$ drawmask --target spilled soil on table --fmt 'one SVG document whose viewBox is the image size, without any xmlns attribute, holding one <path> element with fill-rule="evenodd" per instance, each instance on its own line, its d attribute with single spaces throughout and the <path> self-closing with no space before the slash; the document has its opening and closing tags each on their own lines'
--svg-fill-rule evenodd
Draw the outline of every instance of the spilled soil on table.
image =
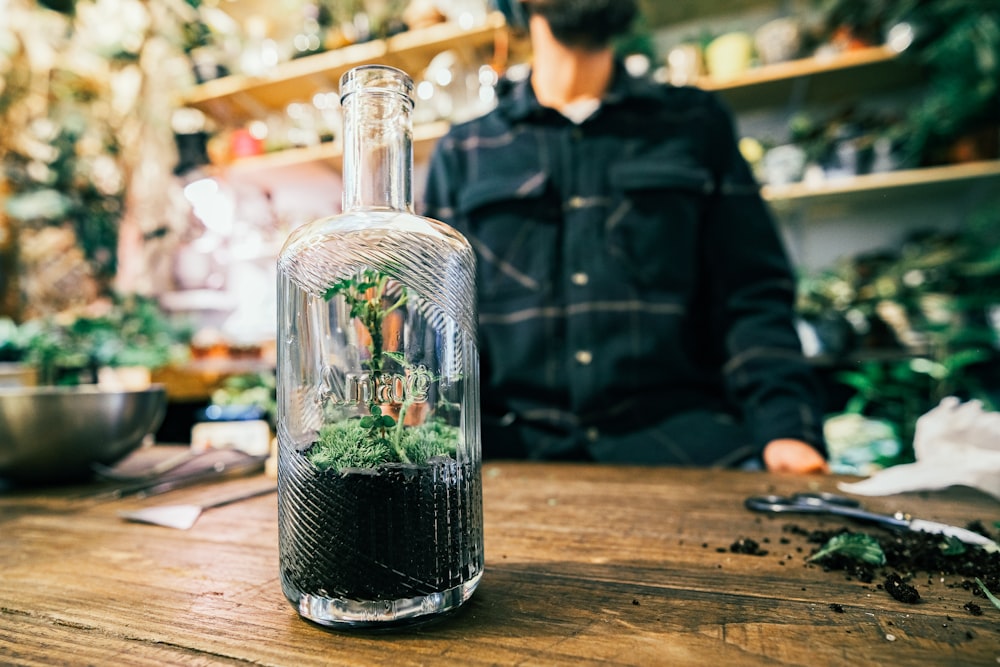
<svg viewBox="0 0 1000 667">
<path fill-rule="evenodd" d="M 808 564 L 828 573 L 841 573 L 846 579 L 871 584 L 878 590 L 903 603 L 916 604 L 921 602 L 921 591 L 939 585 L 969 591 L 970 599 L 958 611 L 980 616 L 993 605 L 975 579 L 980 581 L 995 596 L 1000 596 L 1000 553 L 991 553 L 976 545 L 963 544 L 936 534 L 911 531 L 895 533 L 858 531 L 844 527 L 826 530 L 810 530 L 795 524 L 786 524 L 782 527 L 781 548 L 786 553 L 794 538 L 815 546 L 807 553 L 807 548 L 797 547 L 806 561 L 837 535 L 866 535 L 879 543 L 885 556 L 884 565 L 873 565 L 836 553 L 825 556 Z M 734 540 L 728 548 L 719 551 L 756 556 L 766 556 L 772 552 L 771 538 L 754 539 L 742 536 Z M 992 534 L 979 520 L 968 524 L 966 528 L 997 541 L 999 536 Z M 843 613 L 843 606 L 832 604 L 831 611 Z M 782 564 L 791 557 L 786 555 Z"/>
</svg>

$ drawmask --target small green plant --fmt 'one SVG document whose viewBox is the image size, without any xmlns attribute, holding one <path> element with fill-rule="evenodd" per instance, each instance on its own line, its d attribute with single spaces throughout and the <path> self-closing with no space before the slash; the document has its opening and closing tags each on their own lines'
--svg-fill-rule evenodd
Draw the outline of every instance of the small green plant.
<svg viewBox="0 0 1000 667">
<path fill-rule="evenodd" d="M 407 426 L 407 416 L 415 398 L 408 393 L 400 402 L 390 404 L 396 416 L 389 414 L 378 390 L 367 393 L 367 414 L 362 417 L 336 421 L 325 424 L 320 430 L 318 439 L 308 452 L 309 460 L 319 469 L 370 468 L 386 462 L 422 463 L 435 456 L 454 456 L 458 445 L 458 429 L 432 417 L 419 424 Z M 405 286 L 391 283 L 389 275 L 368 268 L 356 276 L 343 279 L 331 286 L 324 295 L 325 299 L 342 298 L 349 310 L 350 317 L 362 325 L 368 336 L 368 357 L 361 363 L 375 386 L 383 385 L 389 367 L 398 367 L 411 377 L 420 378 L 416 386 L 424 387 L 440 379 L 421 368 L 416 368 L 399 352 L 385 350 L 383 326 L 388 315 L 406 305 L 409 297 Z"/>
<path fill-rule="evenodd" d="M 885 564 L 886 558 L 879 542 L 871 536 L 864 534 L 843 533 L 833 537 L 815 554 L 807 560 L 816 561 L 838 554 L 846 558 L 873 565 L 881 566 Z"/>
<path fill-rule="evenodd" d="M 329 288 L 323 297 L 328 301 L 339 295 L 344 299 L 350 309 L 350 316 L 360 321 L 370 336 L 368 348 L 370 357 L 365 363 L 369 371 L 375 374 L 382 372 L 383 356 L 383 324 L 386 316 L 406 304 L 408 297 L 407 289 L 401 285 L 395 302 L 386 307 L 385 303 L 388 297 L 389 277 L 375 270 L 368 269 L 363 271 L 356 277 L 351 277 L 340 280 Z"/>
<path fill-rule="evenodd" d="M 1000 598 L 999 598 L 991 592 L 979 577 L 975 577 L 975 581 L 986 598 L 998 609 L 1000 609 Z"/>
</svg>

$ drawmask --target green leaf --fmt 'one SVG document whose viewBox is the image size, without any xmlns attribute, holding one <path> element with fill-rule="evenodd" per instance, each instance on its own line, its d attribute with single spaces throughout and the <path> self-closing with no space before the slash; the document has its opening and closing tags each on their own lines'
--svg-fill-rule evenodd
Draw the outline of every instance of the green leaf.
<svg viewBox="0 0 1000 667">
<path fill-rule="evenodd" d="M 390 428 L 394 426 L 396 422 L 392 417 L 388 415 L 381 416 L 381 424 L 383 427 Z"/>
<path fill-rule="evenodd" d="M 878 541 L 868 535 L 856 533 L 843 533 L 832 538 L 815 554 L 807 560 L 815 561 L 835 554 L 839 554 L 847 558 L 879 566 L 884 565 L 886 561 L 884 553 Z"/>
<path fill-rule="evenodd" d="M 328 301 L 338 294 L 349 288 L 352 283 L 352 279 L 344 279 L 335 283 L 329 287 L 327 289 L 324 293 L 324 299 Z"/>
<path fill-rule="evenodd" d="M 1000 600 L 992 593 L 989 590 L 981 580 L 977 576 L 975 580 L 977 584 L 980 588 L 984 594 L 990 601 L 994 606 L 1000 609 Z"/>
<path fill-rule="evenodd" d="M 393 351 L 383 351 L 383 355 L 384 357 L 393 361 L 401 366 L 406 367 L 408 363 L 404 354 L 399 352 Z"/>
<path fill-rule="evenodd" d="M 875 387 L 875 383 L 872 378 L 861 372 L 847 371 L 834 374 L 835 379 L 850 387 L 862 392 L 870 390 Z"/>
<path fill-rule="evenodd" d="M 964 367 L 980 363 L 990 359 L 992 355 L 984 350 L 972 349 L 967 350 L 961 350 L 956 352 L 949 358 L 944 361 L 945 366 L 949 372 L 953 372 Z"/>
<path fill-rule="evenodd" d="M 960 540 L 953 536 L 944 536 L 944 541 L 939 544 L 942 554 L 948 556 L 965 554 L 966 550 L 966 545 Z"/>
</svg>

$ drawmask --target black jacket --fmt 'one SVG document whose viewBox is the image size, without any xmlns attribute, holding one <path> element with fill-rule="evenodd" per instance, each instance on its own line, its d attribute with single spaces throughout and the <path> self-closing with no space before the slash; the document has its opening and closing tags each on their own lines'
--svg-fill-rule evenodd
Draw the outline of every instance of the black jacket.
<svg viewBox="0 0 1000 667">
<path fill-rule="evenodd" d="M 453 127 L 434 149 L 427 186 L 425 214 L 448 223 L 466 235 L 476 250 L 481 345 L 484 454 L 555 458 L 588 451 L 599 459 L 623 435 L 653 429 L 666 418 L 698 409 L 729 414 L 747 426 L 747 442 L 731 444 L 758 450 L 772 438 L 795 437 L 822 448 L 822 403 L 793 325 L 794 277 L 773 220 L 738 149 L 731 116 L 714 95 L 694 88 L 670 87 L 630 77 L 619 64 L 611 87 L 597 112 L 579 125 L 538 103 L 527 79 L 501 89 L 497 108 L 485 116 Z"/>
</svg>

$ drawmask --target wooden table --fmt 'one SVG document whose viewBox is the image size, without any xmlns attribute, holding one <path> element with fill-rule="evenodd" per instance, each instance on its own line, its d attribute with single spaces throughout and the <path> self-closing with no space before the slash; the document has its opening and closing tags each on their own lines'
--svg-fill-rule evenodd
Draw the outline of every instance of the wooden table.
<svg viewBox="0 0 1000 667">
<path fill-rule="evenodd" d="M 439 622 L 392 633 L 329 631 L 301 620 L 283 596 L 278 581 L 276 497 L 271 495 L 206 512 L 190 531 L 123 522 L 117 512 L 149 505 L 204 501 L 272 482 L 261 476 L 223 481 L 153 497 L 97 501 L 79 498 L 81 488 L 0 493 L 0 663 L 19 665 L 304 665 L 415 664 L 484 665 L 610 664 L 615 665 L 996 665 L 1000 654 L 1000 610 L 958 586 L 956 577 L 915 579 L 924 601 L 915 605 L 900 603 L 878 588 L 804 562 L 813 546 L 782 528 L 791 522 L 805 528 L 845 526 L 842 521 L 803 516 L 774 518 L 751 513 L 742 504 L 746 495 L 811 489 L 835 490 L 836 478 L 800 478 L 748 472 L 494 462 L 484 468 L 486 571 L 478 591 L 461 610 Z M 962 524 L 977 518 L 989 527 L 1000 518 L 1000 503 L 971 489 L 867 500 L 868 507 L 882 511 L 908 510 L 920 517 Z M 770 552 L 763 556 L 732 553 L 729 546 L 741 537 L 754 539 Z M 975 617 L 962 607 L 975 599 L 984 613 Z"/>
</svg>

